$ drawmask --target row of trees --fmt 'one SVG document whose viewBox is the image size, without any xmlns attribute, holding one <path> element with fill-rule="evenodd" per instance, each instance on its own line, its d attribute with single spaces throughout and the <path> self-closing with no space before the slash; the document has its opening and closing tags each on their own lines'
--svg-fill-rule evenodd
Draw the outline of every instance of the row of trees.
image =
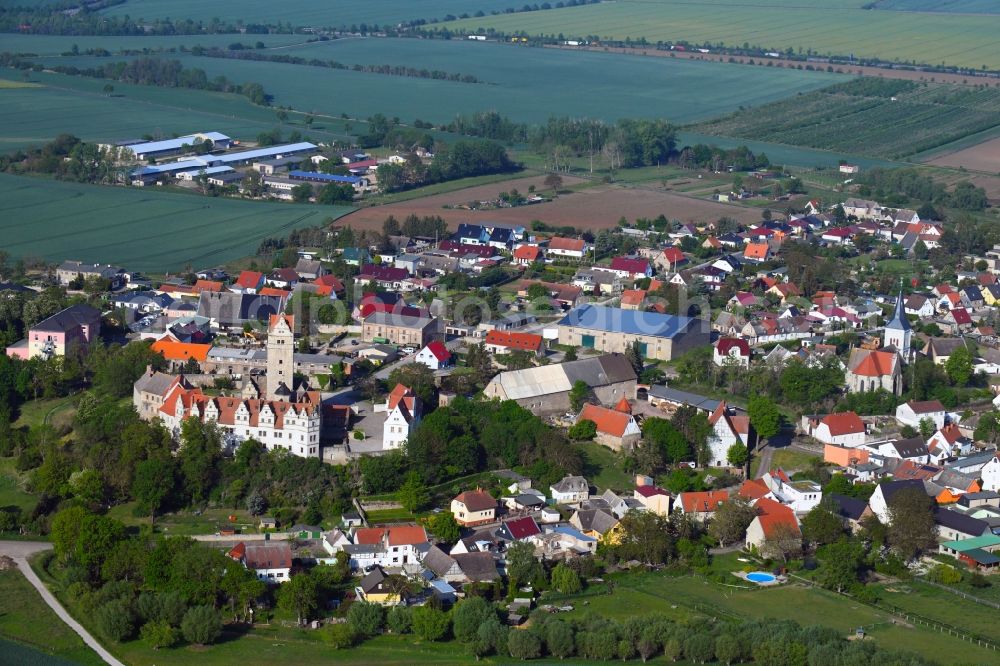
<svg viewBox="0 0 1000 666">
<path fill-rule="evenodd" d="M 408 158 L 406 164 L 392 164 L 382 165 L 379 170 L 379 183 L 384 191 L 397 191 L 434 183 L 488 174 L 513 172 L 519 170 L 521 166 L 511 160 L 503 146 L 493 141 L 482 139 L 468 139 L 454 142 L 453 144 L 439 147 L 430 165 L 426 165 L 414 155 Z"/>
<path fill-rule="evenodd" d="M 916 169 L 908 168 L 889 169 L 883 168 L 874 168 L 861 174 L 857 180 L 865 188 L 860 192 L 864 196 L 872 196 L 880 200 L 889 200 L 893 197 L 903 196 L 908 199 L 961 210 L 977 211 L 985 209 L 988 205 L 988 198 L 983 188 L 974 186 L 970 181 L 960 181 L 949 191 L 946 185 Z"/>
</svg>

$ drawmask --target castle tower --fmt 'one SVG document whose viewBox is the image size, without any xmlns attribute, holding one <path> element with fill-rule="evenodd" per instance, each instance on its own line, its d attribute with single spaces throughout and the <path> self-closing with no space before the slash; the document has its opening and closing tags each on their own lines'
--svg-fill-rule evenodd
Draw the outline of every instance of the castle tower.
<svg viewBox="0 0 1000 666">
<path fill-rule="evenodd" d="M 904 362 L 909 362 L 911 357 L 911 347 L 912 329 L 906 316 L 902 289 L 900 289 L 892 318 L 886 325 L 883 336 L 883 346 L 891 346 L 895 348 Z"/>
<path fill-rule="evenodd" d="M 287 400 L 291 394 L 294 380 L 294 316 L 282 314 L 270 316 L 266 346 L 267 352 L 266 386 L 267 400 Z"/>
</svg>

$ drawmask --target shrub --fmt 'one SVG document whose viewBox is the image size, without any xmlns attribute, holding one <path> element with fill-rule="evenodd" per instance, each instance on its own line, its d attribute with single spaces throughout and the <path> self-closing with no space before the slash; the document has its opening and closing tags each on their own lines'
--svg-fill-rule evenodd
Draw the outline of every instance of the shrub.
<svg viewBox="0 0 1000 666">
<path fill-rule="evenodd" d="M 377 604 L 364 602 L 355 602 L 349 607 L 347 615 L 348 624 L 359 638 L 369 638 L 380 634 L 384 625 L 385 613 L 383 607 Z"/>
<path fill-rule="evenodd" d="M 134 637 L 136 628 L 134 611 L 126 602 L 121 600 L 112 600 L 98 608 L 96 612 L 96 620 L 103 633 L 116 642 L 126 641 Z"/>
<path fill-rule="evenodd" d="M 346 623 L 339 623 L 326 626 L 321 633 L 321 637 L 332 649 L 343 649 L 348 648 L 354 645 L 356 641 L 356 637 L 350 625 Z"/>
<path fill-rule="evenodd" d="M 155 650 L 164 647 L 172 647 L 177 644 L 179 637 L 179 631 L 165 621 L 155 621 L 144 624 L 140 633 L 143 640 L 147 641 Z"/>
<path fill-rule="evenodd" d="M 402 606 L 395 606 L 389 612 L 387 618 L 387 624 L 390 631 L 395 634 L 406 634 L 411 632 L 413 620 L 412 613 L 412 609 Z"/>
<path fill-rule="evenodd" d="M 520 630 L 510 631 L 508 637 L 507 646 L 511 657 L 522 660 L 538 658 L 541 654 L 541 641 L 532 631 Z"/>
<path fill-rule="evenodd" d="M 185 614 L 181 625 L 181 629 L 184 637 L 188 642 L 201 645 L 208 645 L 214 643 L 222 633 L 222 621 L 215 609 L 210 606 L 197 606 L 189 609 Z"/>
<path fill-rule="evenodd" d="M 445 637 L 448 632 L 450 624 L 450 620 L 447 614 L 440 610 L 427 606 L 417 607 L 413 612 L 412 626 L 415 634 L 424 640 L 433 641 L 440 640 Z"/>
</svg>

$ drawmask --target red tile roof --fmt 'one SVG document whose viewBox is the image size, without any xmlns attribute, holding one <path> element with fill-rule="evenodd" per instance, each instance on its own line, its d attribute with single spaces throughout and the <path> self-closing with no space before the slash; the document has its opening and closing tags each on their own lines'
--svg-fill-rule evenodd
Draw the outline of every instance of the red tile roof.
<svg viewBox="0 0 1000 666">
<path fill-rule="evenodd" d="M 427 344 L 426 347 L 440 362 L 447 362 L 451 357 L 451 353 L 441 341 L 436 340 Z"/>
<path fill-rule="evenodd" d="M 731 350 L 735 348 L 740 351 L 740 356 L 749 357 L 751 353 L 749 345 L 747 341 L 743 339 L 723 337 L 719 339 L 717 343 L 717 349 L 720 356 L 728 356 Z"/>
<path fill-rule="evenodd" d="M 223 283 L 218 281 L 213 281 L 200 279 L 195 282 L 193 287 L 196 292 L 199 293 L 203 291 L 214 292 L 221 292 L 223 288 Z"/>
<path fill-rule="evenodd" d="M 876 350 L 871 350 L 865 356 L 853 371 L 854 374 L 862 376 L 877 377 L 891 375 L 895 366 L 896 355 L 894 353 Z"/>
<path fill-rule="evenodd" d="M 747 244 L 744 250 L 744 258 L 765 260 L 767 258 L 769 251 L 769 245 L 766 243 L 756 243 L 752 242 Z"/>
<path fill-rule="evenodd" d="M 837 436 L 854 433 L 865 432 L 865 425 L 858 415 L 852 411 L 849 411 L 840 413 L 830 414 L 821 419 L 821 423 L 827 425 L 831 436 Z"/>
<path fill-rule="evenodd" d="M 197 361 L 206 361 L 208 353 L 211 348 L 211 344 L 183 343 L 169 336 L 166 336 L 153 343 L 151 347 L 152 351 L 159 353 L 167 360 L 174 361 L 185 361 L 189 359 L 193 359 Z"/>
<path fill-rule="evenodd" d="M 728 493 L 722 489 L 715 491 L 693 492 L 685 492 L 680 494 L 678 498 L 682 504 L 684 513 L 701 513 L 714 512 L 721 503 L 729 499 Z"/>
<path fill-rule="evenodd" d="M 586 243 L 580 239 L 576 239 L 560 237 L 552 237 L 549 242 L 549 250 L 576 251 L 583 251 Z"/>
<path fill-rule="evenodd" d="M 643 485 L 635 487 L 635 492 L 646 498 L 657 496 L 669 496 L 669 492 L 662 488 L 654 485 Z"/>
<path fill-rule="evenodd" d="M 671 264 L 676 264 L 685 262 L 687 259 L 682 251 L 676 247 L 669 247 L 663 250 L 663 258 Z"/>
<path fill-rule="evenodd" d="M 610 266 L 611 270 L 627 272 L 633 274 L 645 275 L 649 269 L 649 262 L 645 259 L 635 259 L 624 257 L 616 257 L 612 259 Z"/>
<path fill-rule="evenodd" d="M 454 500 L 465 505 L 468 510 L 475 512 L 491 509 L 497 507 L 497 501 L 488 492 L 478 489 L 477 490 L 465 491 L 456 496 Z"/>
<path fill-rule="evenodd" d="M 757 499 L 762 498 L 771 491 L 760 479 L 751 479 L 743 482 L 739 489 L 738 494 L 742 497 L 749 499 Z"/>
<path fill-rule="evenodd" d="M 965 308 L 955 308 L 950 311 L 952 316 L 957 325 L 964 325 L 973 323 L 971 317 Z"/>
<path fill-rule="evenodd" d="M 535 245 L 520 245 L 513 253 L 513 258 L 519 260 L 532 262 L 537 260 L 541 255 L 541 251 L 539 247 Z"/>
<path fill-rule="evenodd" d="M 759 498 L 755 504 L 758 514 L 758 518 L 765 537 L 769 538 L 777 535 L 779 526 L 785 526 L 793 529 L 795 533 L 800 532 L 798 522 L 792 509 L 768 498 Z"/>
<path fill-rule="evenodd" d="M 604 433 L 621 438 L 632 419 L 631 414 L 609 409 L 588 403 L 584 405 L 577 421 L 590 420 L 596 424 L 598 432 Z"/>
<path fill-rule="evenodd" d="M 544 341 L 542 336 L 535 334 L 490 330 L 485 339 L 485 344 L 505 347 L 512 349 L 537 352 L 542 346 Z"/>
<path fill-rule="evenodd" d="M 246 289 L 256 289 L 262 282 L 264 277 L 261 272 L 251 271 L 242 271 L 236 281 L 236 286 Z"/>
<path fill-rule="evenodd" d="M 646 298 L 646 290 L 636 289 L 633 290 L 626 290 L 622 292 L 620 301 L 621 305 L 629 305 L 640 306 Z"/>
<path fill-rule="evenodd" d="M 541 532 L 535 520 L 530 516 L 527 516 L 517 519 L 505 521 L 504 524 L 514 540 L 520 540 L 532 536 L 540 534 Z"/>
</svg>

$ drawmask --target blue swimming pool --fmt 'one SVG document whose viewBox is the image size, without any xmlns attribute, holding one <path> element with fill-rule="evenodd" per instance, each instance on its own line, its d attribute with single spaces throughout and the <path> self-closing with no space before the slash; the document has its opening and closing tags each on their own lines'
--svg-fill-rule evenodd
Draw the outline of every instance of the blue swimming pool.
<svg viewBox="0 0 1000 666">
<path fill-rule="evenodd" d="M 762 572 L 753 572 L 746 574 L 746 579 L 759 584 L 776 582 L 776 577 L 770 573 Z"/>
</svg>

